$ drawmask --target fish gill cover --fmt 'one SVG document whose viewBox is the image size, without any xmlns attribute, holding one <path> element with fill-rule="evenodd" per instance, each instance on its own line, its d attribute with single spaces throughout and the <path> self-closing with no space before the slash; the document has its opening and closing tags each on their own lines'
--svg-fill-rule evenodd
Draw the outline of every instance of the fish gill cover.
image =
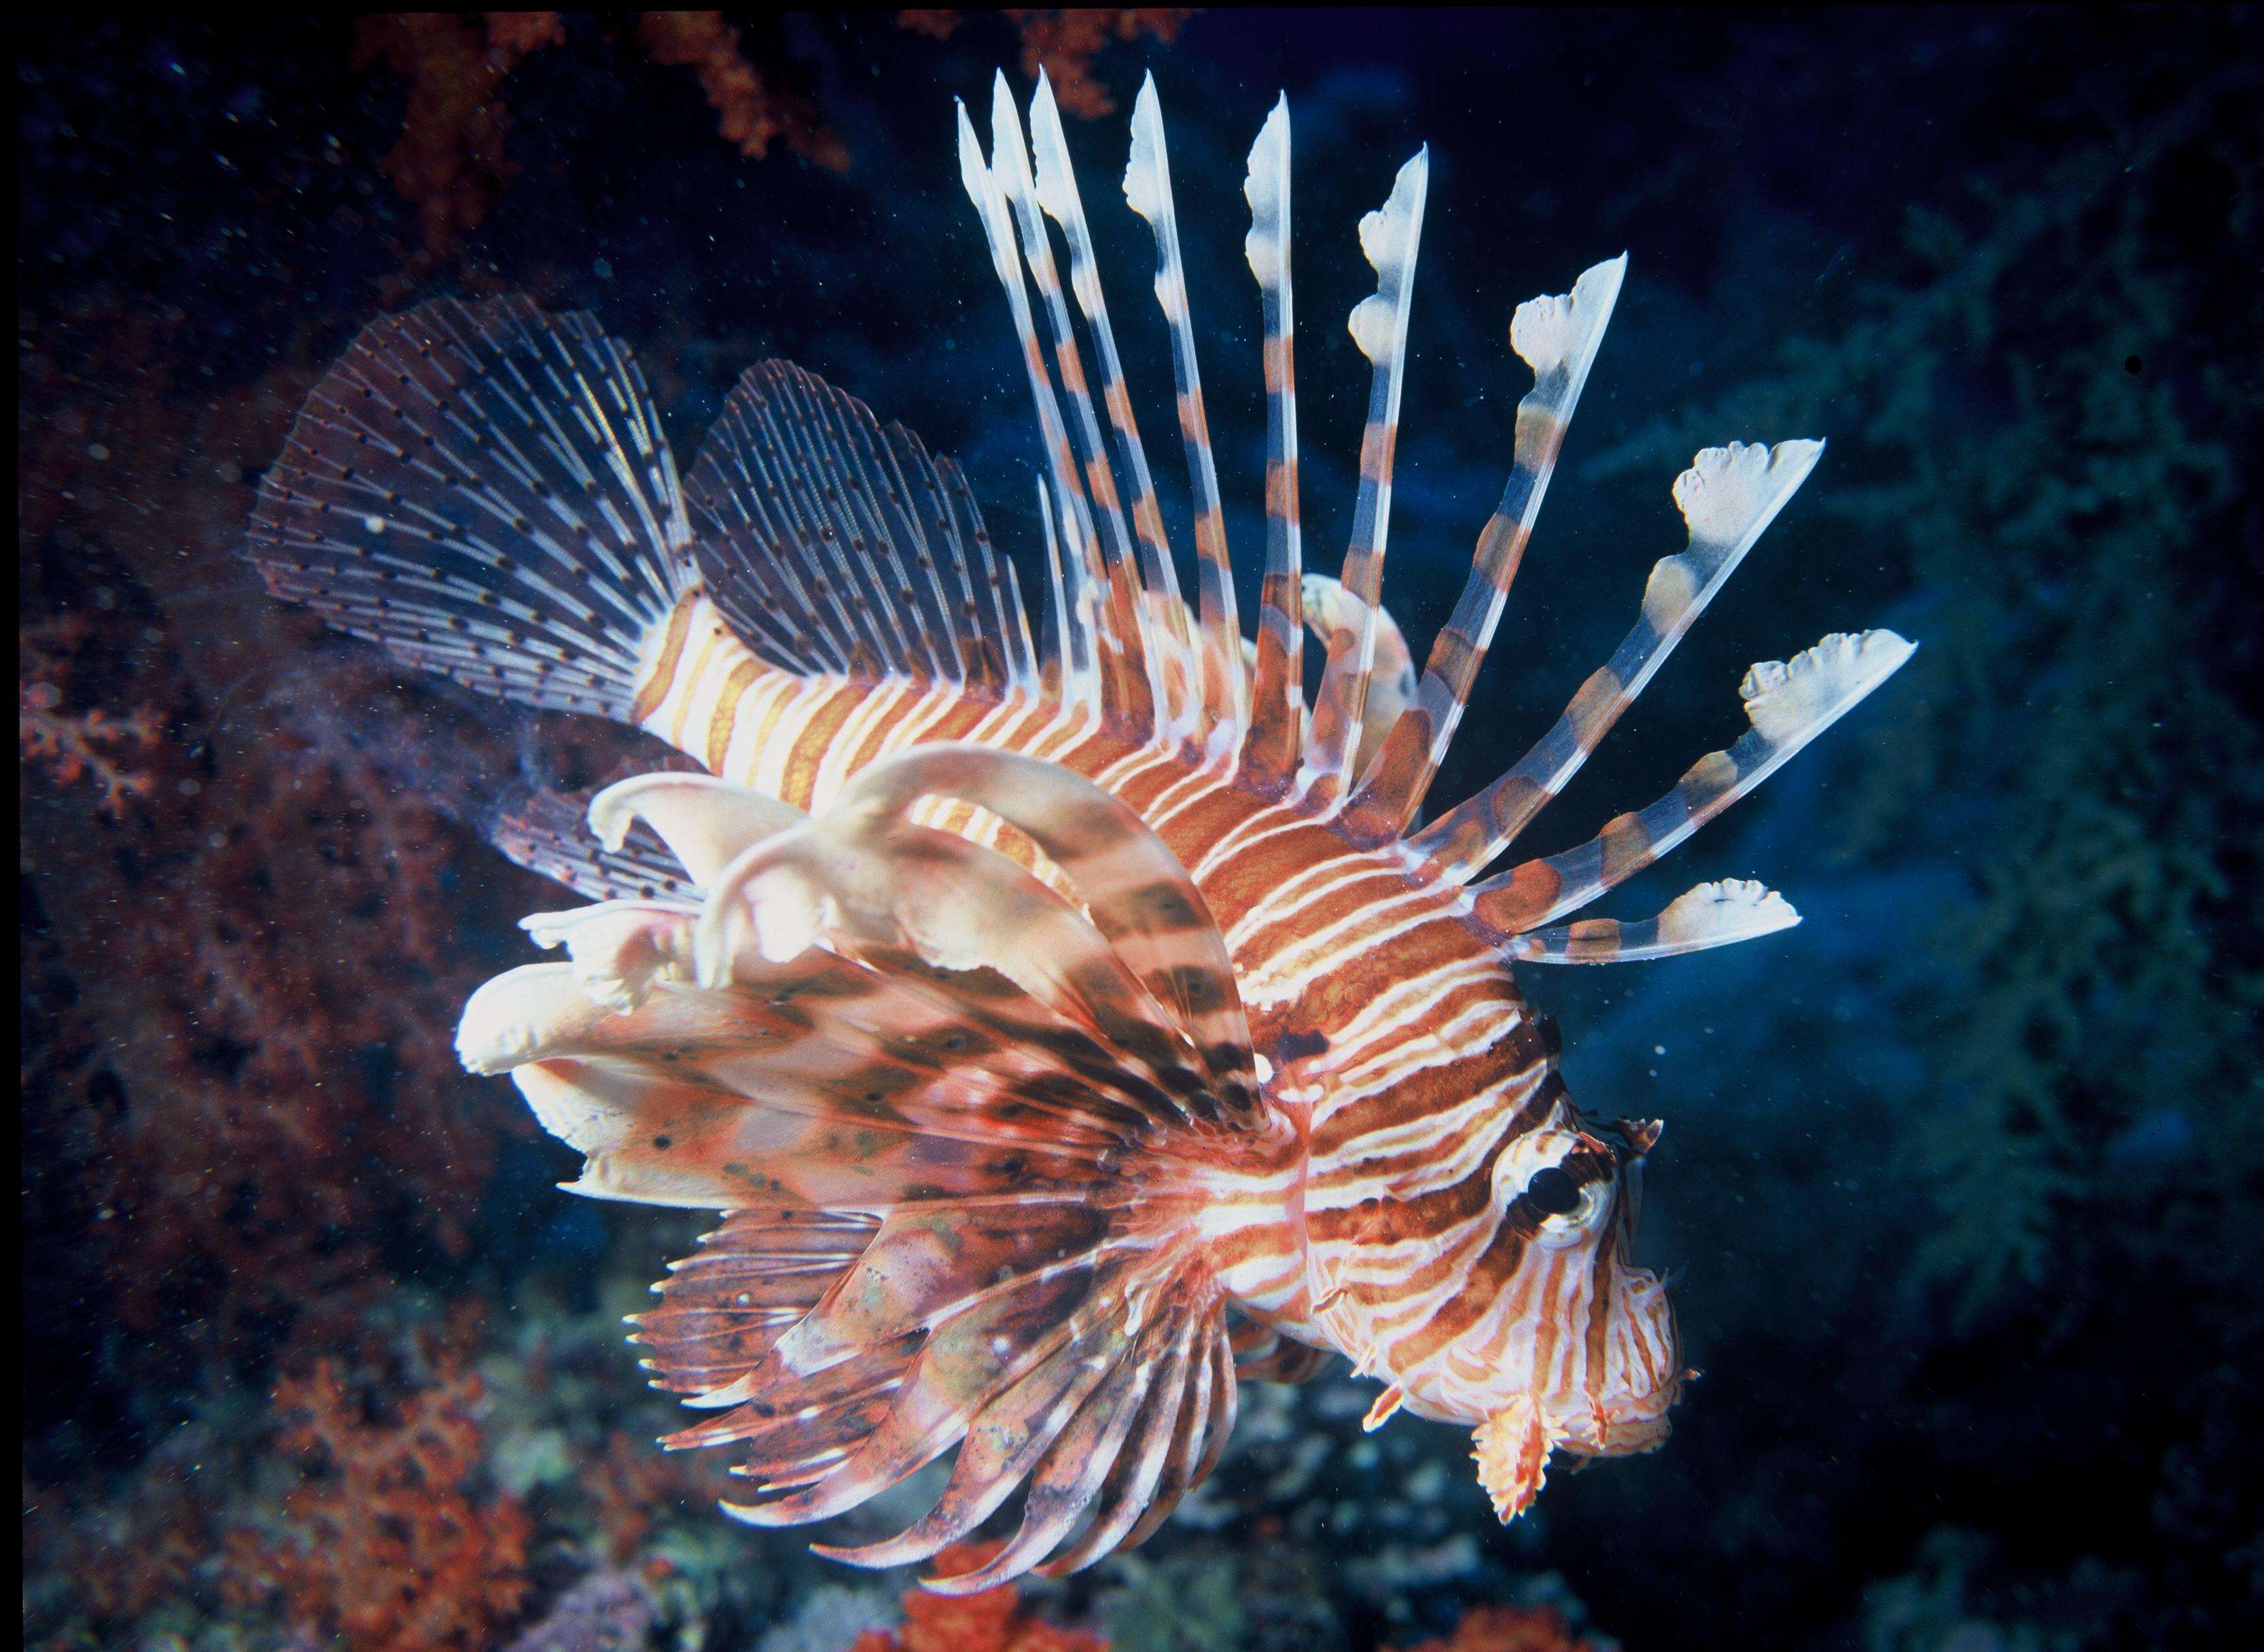
<svg viewBox="0 0 2264 1652">
<path fill-rule="evenodd" d="M 2020 15 L 1754 21 L 1314 19 L 1302 30 L 1200 17 L 934 15 L 740 26 L 712 15 L 56 28 L 24 38 L 20 729 L 25 761 L 26 1639 L 342 1638 L 352 1644 L 2219 1644 L 2254 1612 L 2256 87 L 2253 18 L 2140 14 L 2049 34 Z M 729 1527 L 697 1457 L 664 1458 L 648 1442 L 675 1424 L 627 1380 L 615 1319 L 693 1229 L 562 1212 L 566 1170 L 483 1086 L 457 1076 L 446 1031 L 477 980 L 519 960 L 516 914 L 555 901 L 481 846 L 515 795 L 585 788 L 657 761 L 584 721 L 532 722 L 399 676 L 358 646 L 300 631 L 232 563 L 253 489 L 322 373 L 378 311 L 526 292 L 553 311 L 590 309 L 635 348 L 665 432 L 691 452 L 748 362 L 782 354 L 816 368 L 958 454 L 999 544 L 1042 544 L 1022 375 L 933 115 L 990 66 L 1048 67 L 1078 156 L 1107 155 L 1097 102 L 1125 108 L 1151 66 L 1172 115 L 1170 156 L 1220 480 L 1222 539 L 1265 544 L 1256 307 L 1237 234 L 1248 132 L 1285 85 L 1297 117 L 1299 368 L 1309 557 L 1366 535 L 1354 508 L 1374 330 L 1316 326 L 1374 290 L 1383 269 L 1357 221 L 1426 138 L 1435 172 L 1405 374 L 1386 604 L 1419 641 L 1447 617 L 1508 452 L 1507 318 L 1563 273 L 1626 243 L 1632 280 L 1503 622 L 1496 663 L 1436 786 L 1451 801 L 1514 767 L 1514 731 L 1542 726 L 1623 621 L 1666 500 L 1658 483 L 1704 441 L 1815 432 L 1832 456 L 1567 805 L 1576 812 L 1658 788 L 1643 755 L 1702 750 L 1731 733 L 1712 708 L 1745 660 L 1882 612 L 1925 637 L 1893 713 L 1825 743 L 1687 853 L 1707 876 L 1767 867 L 1812 921 L 1771 949 L 1531 984 L 1573 1034 L 1572 1094 L 1673 1123 L 1654 1163 L 1644 1254 L 1673 1264 L 1694 1365 L 1674 1451 L 1569 1480 L 1497 1528 L 1452 1435 L 1353 1427 L 1369 1395 L 1327 1376 L 1295 1389 L 1253 1384 L 1218 1473 L 1136 1554 L 955 1619 L 824 1576 L 792 1542 Z M 1128 342 L 1149 230 L 1086 181 L 1097 264 Z M 1171 405 L 1170 355 L 1145 331 L 1124 352 L 1142 413 Z M 1188 520 L 1189 498 L 1157 466 L 1162 518 Z"/>
</svg>

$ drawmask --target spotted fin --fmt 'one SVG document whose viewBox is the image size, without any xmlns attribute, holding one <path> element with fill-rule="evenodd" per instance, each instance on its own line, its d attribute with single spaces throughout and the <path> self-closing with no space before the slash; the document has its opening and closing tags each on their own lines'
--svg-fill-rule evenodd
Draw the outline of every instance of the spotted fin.
<svg viewBox="0 0 2264 1652">
<path fill-rule="evenodd" d="M 1036 692 L 1037 669 L 1011 565 L 995 554 L 963 475 L 950 460 L 935 458 L 900 424 L 882 428 L 866 405 L 793 364 L 771 359 L 747 371 L 728 400 L 686 485 L 690 514 L 700 532 L 697 552 L 709 592 L 750 649 L 778 669 L 867 679 L 898 675 L 995 696 L 1014 687 Z"/>
<path fill-rule="evenodd" d="M 548 315 L 521 297 L 468 303 L 442 299 L 371 323 L 310 394 L 278 460 L 262 479 L 246 549 L 276 595 L 308 605 L 340 629 L 381 643 L 396 660 L 521 704 L 635 720 L 635 698 L 681 595 L 698 583 L 683 490 L 649 392 L 633 358 L 586 314 Z"/>
<path fill-rule="evenodd" d="M 495 847 L 512 861 L 594 901 L 672 899 L 696 900 L 696 888 L 656 835 L 642 827 L 610 849 L 588 829 L 586 801 L 550 790 L 533 794 L 502 816 L 488 834 Z"/>
</svg>

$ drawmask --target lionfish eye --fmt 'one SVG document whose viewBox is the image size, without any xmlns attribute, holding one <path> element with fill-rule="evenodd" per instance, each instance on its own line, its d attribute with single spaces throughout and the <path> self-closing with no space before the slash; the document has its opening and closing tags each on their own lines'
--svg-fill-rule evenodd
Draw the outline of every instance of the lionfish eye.
<svg viewBox="0 0 2264 1652">
<path fill-rule="evenodd" d="M 1558 1166 L 1547 1166 L 1536 1172 L 1526 1186 L 1524 1197 L 1530 1206 L 1544 1216 L 1570 1214 L 1580 1206 L 1582 1200 L 1581 1186 L 1571 1175 Z"/>
</svg>

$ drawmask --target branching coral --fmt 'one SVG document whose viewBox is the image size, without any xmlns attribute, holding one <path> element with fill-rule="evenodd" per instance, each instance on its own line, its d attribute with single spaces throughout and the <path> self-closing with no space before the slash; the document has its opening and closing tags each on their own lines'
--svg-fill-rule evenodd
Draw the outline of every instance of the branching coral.
<svg viewBox="0 0 2264 1652">
<path fill-rule="evenodd" d="M 1404 1652 L 1600 1652 L 1596 1642 L 1573 1634 L 1556 1608 L 1497 1605 L 1480 1605 L 1469 1608 L 1448 1635 L 1422 1641 Z"/>
<path fill-rule="evenodd" d="M 476 1489 L 483 1444 L 481 1380 L 443 1351 L 422 1387 L 389 1386 L 376 1403 L 330 1358 L 279 1386 L 275 1404 L 284 1421 L 277 1448 L 298 1464 L 304 1480 L 285 1502 L 289 1533 L 272 1543 L 239 1532 L 230 1544 L 236 1571 L 247 1586 L 274 1591 L 293 1621 L 359 1652 L 418 1652 L 490 1646 L 496 1629 L 516 1615 L 528 1595 L 526 1567 L 532 1521 L 516 1499 Z"/>
<path fill-rule="evenodd" d="M 915 1588 L 903 1597 L 905 1622 L 897 1631 L 867 1630 L 856 1641 L 851 1652 L 1108 1652 L 1108 1641 L 1092 1632 L 1060 1628 L 1038 1619 L 1022 1602 L 1020 1589 L 1011 1584 L 963 1597 L 946 1596 Z M 942 1553 L 932 1564 L 936 1575 L 949 1577 L 975 1570 L 997 1552 L 998 1543 L 963 1545 Z"/>
<path fill-rule="evenodd" d="M 71 656 L 83 649 L 91 627 L 85 615 L 69 615 L 24 629 L 19 634 L 19 755 L 24 762 L 44 770 L 54 783 L 67 787 L 84 779 L 94 782 L 98 812 L 112 818 L 122 814 L 131 801 L 149 798 L 153 783 L 149 769 L 138 759 L 162 739 L 164 720 L 156 709 L 145 706 L 120 717 L 96 706 L 78 711 L 66 709 Z"/>
<path fill-rule="evenodd" d="M 415 206 L 427 264 L 446 258 L 482 221 L 518 170 L 504 149 L 510 119 L 503 83 L 521 62 L 540 50 L 565 45 L 567 33 L 556 11 L 381 14 L 359 20 L 352 63 L 357 72 L 381 63 L 409 83 L 402 135 L 379 165 L 402 198 Z M 742 54 L 737 29 L 716 11 L 652 11 L 638 14 L 633 39 L 657 64 L 690 69 L 718 116 L 722 135 L 751 158 L 762 158 L 779 140 L 809 161 L 838 171 L 848 164 L 847 151 L 808 98 L 787 90 Z"/>
<path fill-rule="evenodd" d="M 737 30 L 717 11 L 648 11 L 639 15 L 635 33 L 639 45 L 656 63 L 690 68 L 719 117 L 722 135 L 751 158 L 764 158 L 773 141 L 782 141 L 803 158 L 836 171 L 848 165 L 847 148 L 826 126 L 809 98 L 785 91 L 768 80 L 741 53 Z"/>
<path fill-rule="evenodd" d="M 363 18 L 357 25 L 352 65 L 357 71 L 381 62 L 408 81 L 409 94 L 401 137 L 379 166 L 401 196 L 415 206 L 427 257 L 438 258 L 481 221 L 515 170 L 504 149 L 510 117 L 499 92 L 504 80 L 525 56 L 565 40 L 557 12 L 387 13 Z"/>
<path fill-rule="evenodd" d="M 1112 41 L 1131 41 L 1144 33 L 1168 46 L 1194 8 L 1113 9 L 1088 8 L 1051 10 L 1008 9 L 1004 15 L 1018 26 L 1020 42 L 1020 66 L 1024 76 L 1034 79 L 1041 70 L 1049 76 L 1059 107 L 1066 112 L 1092 120 L 1115 112 L 1116 103 L 1097 76 L 1093 60 Z M 951 39 L 964 20 L 965 13 L 955 10 L 903 10 L 896 14 L 901 28 L 939 40 Z"/>
</svg>

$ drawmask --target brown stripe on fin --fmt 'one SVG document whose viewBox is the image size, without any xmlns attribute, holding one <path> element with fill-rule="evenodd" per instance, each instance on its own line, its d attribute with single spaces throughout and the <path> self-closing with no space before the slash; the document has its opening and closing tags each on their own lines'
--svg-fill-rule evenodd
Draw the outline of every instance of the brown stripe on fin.
<svg viewBox="0 0 2264 1652">
<path fill-rule="evenodd" d="M 1242 641 L 1216 468 L 1203 399 L 1160 110 L 1151 75 L 1144 76 L 1131 124 L 1131 147 L 1123 185 L 1128 206 L 1150 224 L 1157 247 L 1154 291 L 1170 329 L 1179 419 L 1188 466 L 1198 559 L 1202 690 L 1206 710 L 1212 723 L 1244 727 L 1247 721 L 1248 677 L 1241 661 Z"/>
<path fill-rule="evenodd" d="M 1673 492 L 1688 527 L 1688 548 L 1656 564 L 1646 583 L 1640 618 L 1608 662 L 1586 682 L 1557 723 L 1505 775 L 1408 839 L 1411 847 L 1430 858 L 1442 876 L 1466 881 L 1501 852 L 1574 775 L 1810 473 L 1823 450 L 1822 442 L 1796 440 L 1768 448 L 1742 442 L 1702 452 L 1677 480 Z"/>
<path fill-rule="evenodd" d="M 1674 956 L 1758 938 L 1798 924 L 1800 915 L 1780 895 L 1751 880 L 1731 880 L 1702 884 L 1685 893 L 1653 918 L 1632 923 L 1601 918 L 1513 936 L 1503 946 L 1505 955 L 1519 961 L 1572 964 L 1636 961 Z"/>
<path fill-rule="evenodd" d="M 1468 701 L 1548 487 L 1564 438 L 1618 295 L 1626 266 L 1625 255 L 1583 272 L 1569 295 L 1536 298 L 1518 308 L 1511 330 L 1512 344 L 1535 373 L 1535 387 L 1518 404 L 1513 467 L 1496 511 L 1481 533 L 1470 575 L 1446 626 L 1435 640 L 1414 705 L 1404 713 L 1361 778 L 1346 811 L 1353 830 L 1380 840 L 1401 834 L 1420 808 Z"/>
<path fill-rule="evenodd" d="M 489 832 L 490 842 L 510 860 L 594 901 L 672 899 L 696 900 L 697 888 L 657 835 L 645 829 L 634 830 L 612 846 L 600 843 L 588 829 L 586 801 L 548 790 L 535 793 L 503 815 Z"/>
<path fill-rule="evenodd" d="M 1049 468 L 1066 517 L 1063 531 L 1075 545 L 1097 546 L 1092 503 L 1075 455 L 1049 366 L 1028 301 L 1011 176 L 1013 160 L 1021 155 L 1019 121 L 1001 82 L 993 99 L 994 157 L 988 163 L 963 101 L 957 104 L 959 156 L 962 184 L 976 208 L 1021 349 Z M 1153 726 L 1153 693 L 1143 655 L 1138 653 L 1140 615 L 1128 571 L 1120 564 L 1107 579 L 1106 622 L 1096 627 L 1103 710 L 1143 734 Z M 1032 257 L 1051 256 L 1042 246 Z"/>
<path fill-rule="evenodd" d="M 1263 350 L 1268 433 L 1265 499 L 1267 520 L 1267 554 L 1263 574 L 1250 726 L 1243 745 L 1243 764 L 1262 786 L 1286 785 L 1296 768 L 1303 742 L 1302 540 L 1294 353 L 1294 300 L 1291 279 L 1290 131 L 1288 103 L 1284 94 L 1270 113 L 1251 150 L 1244 191 L 1253 219 L 1244 243 L 1245 257 L 1260 287 L 1266 334 Z"/>
<path fill-rule="evenodd" d="M 1747 672 L 1740 689 L 1752 726 L 1731 749 L 1702 757 L 1665 797 L 1638 813 L 1619 815 L 1587 843 L 1545 859 L 1527 861 L 1473 886 L 1476 915 L 1506 938 L 1539 927 L 1581 907 L 1656 860 L 1752 788 L 1898 670 L 1916 646 L 1887 630 L 1832 634 L 1790 661 L 1758 663 Z"/>
<path fill-rule="evenodd" d="M 1353 768 L 1375 661 L 1411 293 L 1427 191 L 1427 147 L 1402 166 L 1385 206 L 1361 220 L 1359 243 L 1378 278 L 1378 290 L 1353 308 L 1347 328 L 1373 369 L 1369 403 L 1361 453 L 1360 483 L 1352 533 L 1340 579 L 1344 597 L 1361 609 L 1356 630 L 1338 629 L 1331 641 L 1306 743 L 1305 766 L 1339 786 Z"/>
</svg>

